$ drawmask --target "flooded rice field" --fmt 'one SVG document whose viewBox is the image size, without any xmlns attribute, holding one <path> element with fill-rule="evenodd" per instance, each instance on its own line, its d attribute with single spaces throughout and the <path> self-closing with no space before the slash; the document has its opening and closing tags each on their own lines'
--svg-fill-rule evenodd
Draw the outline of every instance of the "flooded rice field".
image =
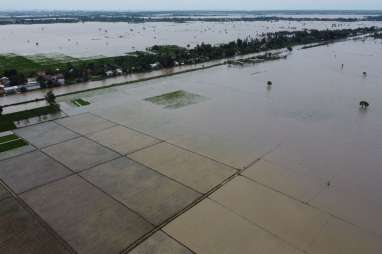
<svg viewBox="0 0 382 254">
<path fill-rule="evenodd" d="M 143 50 L 154 45 L 163 45 L 172 44 L 186 47 L 188 45 L 192 47 L 203 42 L 212 44 L 228 42 L 240 38 L 255 37 L 265 32 L 274 32 L 282 30 L 323 29 L 338 29 L 371 26 L 382 26 L 381 22 L 352 22 L 346 23 L 317 21 L 313 22 L 282 21 L 276 22 L 262 22 L 197 22 L 175 23 L 158 22 L 138 24 L 120 23 L 92 23 L 60 24 L 32 25 L 12 25 L 0 26 L 0 54 L 13 53 L 23 55 L 33 55 L 38 54 L 61 55 L 74 57 L 115 56 L 138 50 Z"/>
<path fill-rule="evenodd" d="M 294 51 L 289 59 L 241 67 L 221 66 L 206 70 L 114 88 L 101 94 L 82 95 L 92 104 L 86 109 L 104 118 L 143 132 L 204 155 L 239 169 L 247 167 L 260 158 L 301 173 L 319 181 L 329 182 L 340 189 L 351 189 L 363 196 L 380 202 L 378 194 L 381 190 L 382 140 L 382 99 L 381 73 L 382 45 L 379 41 L 369 40 L 365 42 L 359 41 L 348 41 L 310 49 Z M 149 102 L 147 98 L 169 94 L 180 90 L 205 98 L 184 107 L 165 107 Z M 360 100 L 367 100 L 371 105 L 368 110 L 359 109 Z M 272 81 L 273 85 L 267 87 L 267 81 Z M 60 100 L 71 100 L 70 96 Z M 367 77 L 361 74 L 367 71 Z"/>
<path fill-rule="evenodd" d="M 56 95 L 61 95 L 71 93 L 75 93 L 91 89 L 113 86 L 117 84 L 123 84 L 128 82 L 132 82 L 164 76 L 195 70 L 203 68 L 217 64 L 222 64 L 226 60 L 218 60 L 206 63 L 191 65 L 185 65 L 167 69 L 163 69 L 149 72 L 139 73 L 132 74 L 114 77 L 103 80 L 97 81 L 92 81 L 71 85 L 56 87 L 53 90 Z M 0 97 L 0 103 L 3 105 L 16 104 L 43 98 L 49 89 L 39 89 L 27 93 L 23 93 L 15 95 Z M 28 108 L 33 108 L 38 107 L 44 103 L 40 102 L 34 103 L 35 102 L 21 105 L 4 108 L 6 113 L 16 112 Z"/>
<path fill-rule="evenodd" d="M 131 253 L 143 253 L 145 249 L 167 249 L 163 242 L 174 238 L 169 251 L 182 247 L 185 253 L 210 253 L 265 253 L 356 254 L 360 253 L 380 254 L 382 250 L 382 201 L 380 197 L 382 176 L 382 99 L 381 73 L 382 45 L 381 40 L 357 39 L 306 49 L 294 49 L 286 59 L 254 64 L 226 65 L 124 85 L 58 97 L 62 110 L 68 117 L 19 129 L 14 133 L 32 144 L 17 153 L 0 155 L 0 178 L 48 225 L 78 253 L 126 253 L 137 246 Z M 360 108 L 359 101 L 367 101 L 370 105 L 369 109 Z M 8 244 L 10 250 L 17 244 Z"/>
<path fill-rule="evenodd" d="M 248 176 L 262 184 L 293 198 L 309 204 L 357 226 L 363 231 L 382 236 L 380 214 L 382 207 L 381 197 L 382 163 L 382 99 L 381 73 L 382 42 L 373 40 L 362 41 L 358 40 L 338 43 L 305 50 L 296 50 L 287 59 L 241 67 L 225 65 L 206 70 L 115 88 L 101 94 L 77 94 L 76 98 L 83 97 L 92 104 L 85 109 L 95 115 L 146 134 L 168 143 L 219 162 L 236 169 L 247 169 Z M 205 98 L 181 107 L 164 107 L 151 102 L 146 98 L 162 98 L 180 91 Z M 369 110 L 360 109 L 359 103 L 363 99 L 370 103 Z M 148 160 L 159 157 L 153 151 Z M 59 100 L 68 101 L 75 97 L 69 96 Z M 340 228 L 330 228 L 332 233 Z M 267 86 L 268 81 L 272 82 L 273 86 Z M 296 225 L 304 225 L 299 220 Z M 337 227 L 331 224 L 327 227 Z M 333 246 L 341 243 L 335 242 Z"/>
</svg>

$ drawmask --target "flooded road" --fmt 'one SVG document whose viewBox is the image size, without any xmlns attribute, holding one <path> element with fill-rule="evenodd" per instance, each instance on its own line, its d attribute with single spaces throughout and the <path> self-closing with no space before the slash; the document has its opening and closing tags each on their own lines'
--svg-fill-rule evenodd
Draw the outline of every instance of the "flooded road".
<svg viewBox="0 0 382 254">
<path fill-rule="evenodd" d="M 53 90 L 56 95 L 59 95 L 78 92 L 91 89 L 112 86 L 118 84 L 154 78 L 169 75 L 180 73 L 224 63 L 226 59 L 200 64 L 190 65 L 174 67 L 175 68 L 164 69 L 156 71 L 146 72 L 114 77 L 99 81 L 91 81 L 83 83 L 79 83 L 74 85 L 56 87 L 53 89 L 40 89 L 21 94 L 12 95 L 8 96 L 0 97 L 0 104 L 3 105 L 15 104 L 34 100 L 44 98 L 48 90 Z M 30 103 L 23 105 L 17 106 L 13 106 L 4 110 L 7 112 L 13 112 L 21 110 L 28 108 L 33 108 L 41 104 L 41 101 L 36 103 Z"/>
<path fill-rule="evenodd" d="M 62 95 L 84 91 L 99 88 L 104 88 L 122 84 L 167 76 L 182 74 L 186 72 L 209 68 L 219 65 L 225 64 L 226 60 L 234 60 L 253 57 L 264 53 L 256 53 L 230 58 L 211 61 L 204 63 L 189 65 L 179 66 L 171 68 L 148 72 L 119 76 L 99 81 L 92 81 L 71 85 L 56 87 L 52 89 L 40 89 L 24 93 L 0 97 L 0 104 L 3 105 L 17 104 L 32 101 L 38 99 L 43 99 L 48 90 L 53 90 L 56 95 Z M 32 108 L 39 107 L 44 102 L 33 102 L 25 104 L 4 108 L 4 112 L 9 113 Z M 285 49 L 283 50 L 268 51 L 274 53 L 287 53 Z"/>
</svg>

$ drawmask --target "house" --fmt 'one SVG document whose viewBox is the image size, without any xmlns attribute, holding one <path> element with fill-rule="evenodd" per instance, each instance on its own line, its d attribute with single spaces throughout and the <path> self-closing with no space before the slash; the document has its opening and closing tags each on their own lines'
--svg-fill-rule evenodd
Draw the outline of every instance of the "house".
<svg viewBox="0 0 382 254">
<path fill-rule="evenodd" d="M 29 79 L 28 80 L 27 84 L 22 87 L 24 87 L 29 91 L 33 90 L 40 89 L 40 83 L 35 80 L 37 79 L 31 78 Z"/>
<path fill-rule="evenodd" d="M 107 77 L 111 77 L 114 76 L 114 71 L 110 70 L 106 71 L 105 73 Z"/>
<path fill-rule="evenodd" d="M 115 72 L 117 76 L 118 75 L 123 75 L 123 73 L 122 69 L 118 68 L 117 68 Z"/>
<path fill-rule="evenodd" d="M 65 85 L 65 79 L 63 74 L 57 74 L 55 75 L 54 75 L 51 77 L 53 82 L 53 84 L 58 85 Z"/>
<path fill-rule="evenodd" d="M 65 79 L 63 74 L 57 74 L 55 75 L 47 74 L 44 72 L 39 72 L 38 75 L 41 78 L 47 83 L 49 84 L 50 83 L 57 86 L 65 85 Z"/>
<path fill-rule="evenodd" d="M 160 63 L 159 62 L 155 62 L 157 63 L 150 64 L 152 70 L 153 69 L 159 69 L 160 65 Z"/>
<path fill-rule="evenodd" d="M 18 86 L 11 86 L 9 87 L 4 87 L 4 93 L 5 95 L 9 95 L 17 93 L 18 89 L 19 89 Z"/>
<path fill-rule="evenodd" d="M 0 78 L 0 85 L 7 86 L 11 83 L 10 82 L 9 78 L 5 77 L 1 77 L 3 78 Z"/>
</svg>

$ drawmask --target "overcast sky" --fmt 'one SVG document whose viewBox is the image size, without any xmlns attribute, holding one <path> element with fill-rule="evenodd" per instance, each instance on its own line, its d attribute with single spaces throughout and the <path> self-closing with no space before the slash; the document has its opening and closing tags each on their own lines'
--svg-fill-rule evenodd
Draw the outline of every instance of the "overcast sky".
<svg viewBox="0 0 382 254">
<path fill-rule="evenodd" d="M 77 10 L 81 9 L 88 10 L 142 10 L 219 10 L 255 10 L 278 9 L 357 9 L 382 10 L 382 0 L 0 0 L 0 9 L 4 10 L 31 9 L 62 9 Z"/>
</svg>

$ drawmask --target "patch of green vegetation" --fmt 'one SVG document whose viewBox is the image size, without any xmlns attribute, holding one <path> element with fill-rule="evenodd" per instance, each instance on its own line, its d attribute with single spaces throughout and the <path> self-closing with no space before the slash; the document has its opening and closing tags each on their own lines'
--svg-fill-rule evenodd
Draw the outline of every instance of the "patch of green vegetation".
<svg viewBox="0 0 382 254">
<path fill-rule="evenodd" d="M 28 143 L 24 140 L 19 138 L 8 142 L 2 143 L 0 143 L 0 153 L 3 152 L 11 150 L 28 145 Z"/>
<path fill-rule="evenodd" d="M 14 134 L 9 135 L 0 137 L 0 144 L 3 143 L 18 139 L 20 138 L 16 135 Z"/>
<path fill-rule="evenodd" d="M 13 54 L 7 54 L 5 55 L 0 55 L 0 73 L 2 73 L 8 70 L 13 69 L 21 70 L 26 73 L 31 73 L 40 70 L 42 66 L 39 64 L 23 56 L 21 56 Z"/>
<path fill-rule="evenodd" d="M 73 58 L 65 55 L 61 55 L 47 54 L 49 55 L 40 54 L 28 56 L 24 56 L 13 54 L 4 54 L 0 56 L 0 74 L 4 73 L 10 70 L 17 70 L 17 72 L 22 74 L 28 77 L 31 76 L 35 76 L 37 72 L 41 71 L 45 71 L 55 73 L 57 69 L 64 70 L 68 68 L 68 64 L 75 63 L 79 65 L 84 61 L 81 59 Z M 94 59 L 89 61 L 95 61 Z"/>
<path fill-rule="evenodd" d="M 78 60 L 78 59 L 68 56 L 60 54 L 35 54 L 37 55 L 28 56 L 24 57 L 36 63 L 44 65 L 49 65 L 53 64 L 55 65 L 65 63 L 73 62 Z"/>
<path fill-rule="evenodd" d="M 83 99 L 79 98 L 80 99 L 75 99 L 71 100 L 71 103 L 78 107 L 81 107 L 90 105 L 91 103 Z"/>
<path fill-rule="evenodd" d="M 16 70 L 20 73 L 28 77 L 33 76 L 40 71 L 49 70 L 53 71 L 57 69 L 64 69 L 68 63 L 78 61 L 78 59 L 72 58 L 68 56 L 62 55 L 42 55 L 24 56 L 13 54 L 4 54 L 0 56 L 0 74 L 10 70 Z"/>
<path fill-rule="evenodd" d="M 149 51 L 162 55 L 171 55 L 175 56 L 179 54 L 179 53 L 183 53 L 187 51 L 187 49 L 176 45 L 156 45 L 148 49 Z"/>
<path fill-rule="evenodd" d="M 14 122 L 23 120 L 28 119 L 33 117 L 37 117 L 50 114 L 55 114 L 61 111 L 58 105 L 48 105 L 50 106 L 46 106 L 33 109 L 29 110 L 12 113 L 3 115 L 0 115 L 0 132 L 16 129 L 16 124 L 15 126 Z"/>
<path fill-rule="evenodd" d="M 0 132 L 8 131 L 11 130 L 16 129 L 16 124 L 15 126 L 14 122 L 6 120 L 2 120 L 0 116 Z"/>
<path fill-rule="evenodd" d="M 146 98 L 145 101 L 148 101 L 157 105 L 163 106 L 165 108 L 169 108 L 174 109 L 184 107 L 188 105 L 195 104 L 205 99 L 204 97 L 196 94 L 190 93 L 187 92 L 182 90 L 178 90 L 173 92 L 164 94 L 157 96 Z"/>
</svg>

